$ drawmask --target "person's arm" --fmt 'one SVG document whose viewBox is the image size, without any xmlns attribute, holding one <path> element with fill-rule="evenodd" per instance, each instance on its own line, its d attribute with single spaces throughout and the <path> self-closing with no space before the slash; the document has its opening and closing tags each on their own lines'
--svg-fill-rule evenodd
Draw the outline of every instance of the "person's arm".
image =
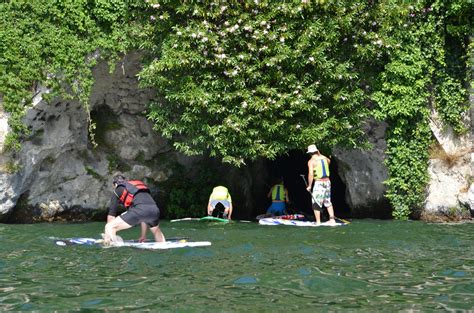
<svg viewBox="0 0 474 313">
<path fill-rule="evenodd" d="M 146 236 L 147 228 L 148 228 L 146 223 L 142 222 L 141 223 L 141 234 L 139 239 L 137 240 L 140 242 L 145 242 L 146 240 Z"/>
<path fill-rule="evenodd" d="M 231 201 L 230 204 L 228 218 L 230 221 L 231 219 L 233 209 L 233 205 Z"/>
<path fill-rule="evenodd" d="M 288 195 L 288 191 L 286 187 L 285 190 L 285 196 L 286 202 L 288 202 L 289 204 L 290 200 Z"/>
<path fill-rule="evenodd" d="M 314 172 L 314 168 L 313 163 L 311 158 L 308 162 L 308 185 L 306 189 L 309 191 L 311 191 L 313 181 L 314 177 L 313 170 Z"/>
<path fill-rule="evenodd" d="M 108 223 L 115 219 L 115 218 L 117 214 L 117 209 L 119 205 L 119 200 L 116 194 L 115 195 L 116 190 L 115 190 L 112 195 L 110 200 L 109 209 L 108 207 L 107 223 Z"/>
</svg>

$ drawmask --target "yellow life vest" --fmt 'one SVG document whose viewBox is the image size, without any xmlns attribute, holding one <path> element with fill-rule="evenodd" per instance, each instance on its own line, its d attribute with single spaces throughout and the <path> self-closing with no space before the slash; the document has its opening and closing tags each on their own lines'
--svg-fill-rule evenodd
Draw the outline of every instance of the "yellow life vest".
<svg viewBox="0 0 474 313">
<path fill-rule="evenodd" d="M 329 168 L 329 164 L 327 159 L 325 158 L 320 158 L 322 159 L 317 159 L 315 162 L 313 170 L 313 174 L 315 179 L 328 178 L 330 175 Z"/>
<path fill-rule="evenodd" d="M 211 200 L 229 200 L 230 202 L 230 196 L 227 188 L 222 186 L 218 186 L 213 189 L 211 196 L 210 195 Z"/>
<path fill-rule="evenodd" d="M 285 201 L 285 192 L 284 185 L 282 184 L 277 184 L 272 187 L 272 193 L 271 197 L 272 201 Z"/>
</svg>

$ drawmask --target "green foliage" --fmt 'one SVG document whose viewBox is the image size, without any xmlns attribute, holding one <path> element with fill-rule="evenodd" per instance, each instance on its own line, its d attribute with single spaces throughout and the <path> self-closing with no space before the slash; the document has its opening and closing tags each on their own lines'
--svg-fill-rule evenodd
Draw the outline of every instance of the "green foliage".
<svg viewBox="0 0 474 313">
<path fill-rule="evenodd" d="M 217 182 L 218 174 L 211 171 L 209 167 L 204 164 L 197 165 L 193 169 L 193 173 L 189 172 L 182 166 L 176 164 L 173 168 L 173 177 L 166 181 L 166 185 L 159 188 L 164 191 L 166 207 L 166 216 L 170 219 L 174 218 L 193 217 L 201 217 L 207 214 L 207 206 L 210 193 Z"/>
<path fill-rule="evenodd" d="M 3 107 L 11 116 L 9 124 L 14 134 L 8 138 L 6 149 L 18 150 L 20 141 L 27 134 L 27 130 L 21 122 L 26 107 L 30 106 L 32 97 L 38 89 L 38 82 L 53 92 L 48 98 L 60 95 L 65 98 L 75 98 L 81 100 L 86 110 L 89 111 L 88 98 L 93 83 L 91 69 L 100 57 L 112 58 L 125 51 L 129 41 L 129 34 L 135 6 L 123 1 L 98 0 L 94 1 L 76 0 L 56 1 L 52 0 L 4 1 L 0 4 L 0 81 L 0 92 L 3 96 Z M 94 126 L 89 119 L 89 126 L 92 130 Z"/>
<path fill-rule="evenodd" d="M 361 125 L 369 113 L 365 102 L 367 95 L 360 83 L 366 77 L 365 64 L 352 45 L 351 33 L 361 28 L 359 17 L 362 9 L 354 5 L 341 6 L 333 5 L 318 6 L 295 2 L 275 4 L 264 1 L 244 4 L 212 2 L 202 4 L 162 5 L 159 9 L 165 22 L 174 26 L 166 31 L 162 41 L 149 43 L 151 49 L 159 51 L 159 56 L 151 61 L 140 74 L 142 86 L 157 88 L 166 101 L 152 103 L 149 116 L 163 135 L 173 140 L 177 149 L 189 155 L 201 154 L 206 151 L 236 165 L 261 157 L 272 159 L 291 149 L 298 149 L 312 142 L 324 142 L 330 146 L 338 145 L 359 146 L 364 143 Z M 163 25 L 158 18 L 154 23 Z"/>
<path fill-rule="evenodd" d="M 371 98 L 379 105 L 375 116 L 388 122 L 390 128 L 387 134 L 387 157 L 386 162 L 390 177 L 386 182 L 388 190 L 387 195 L 394 208 L 393 216 L 398 219 L 407 219 L 410 214 L 420 209 L 425 198 L 425 186 L 429 179 L 427 174 L 428 156 L 431 134 L 428 124 L 430 113 L 430 99 L 434 100 L 434 104 L 445 122 L 451 125 L 459 132 L 465 131 L 465 127 L 459 119 L 467 109 L 466 91 L 459 82 L 459 77 L 466 74 L 466 67 L 460 67 L 457 59 L 451 59 L 452 52 L 446 39 L 448 35 L 445 30 L 447 26 L 446 8 L 443 2 L 435 1 L 430 5 L 420 2 L 415 6 L 407 7 L 408 11 L 400 10 L 397 23 L 403 25 L 403 29 L 393 29 L 390 25 L 384 30 L 386 39 L 397 43 L 400 48 L 393 51 L 388 55 L 384 70 L 378 75 L 376 89 Z M 457 71 L 451 70 L 457 67 Z"/>
</svg>

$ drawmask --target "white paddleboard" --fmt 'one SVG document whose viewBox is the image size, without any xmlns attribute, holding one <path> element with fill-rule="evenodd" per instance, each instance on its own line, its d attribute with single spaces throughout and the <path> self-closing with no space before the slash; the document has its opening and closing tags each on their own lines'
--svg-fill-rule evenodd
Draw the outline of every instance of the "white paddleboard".
<svg viewBox="0 0 474 313">
<path fill-rule="evenodd" d="M 184 240 L 174 240 L 176 241 L 156 242 L 145 242 L 141 243 L 134 241 L 126 241 L 118 243 L 110 247 L 131 247 L 143 249 L 150 249 L 154 250 L 159 249 L 171 249 L 176 248 L 195 247 L 210 246 L 211 242 L 206 241 L 202 241 L 196 242 Z M 69 239 L 56 240 L 55 244 L 61 246 L 74 245 L 98 245 L 103 243 L 103 239 L 87 238 L 71 238 Z"/>
<path fill-rule="evenodd" d="M 164 249 L 182 248 L 189 247 L 197 247 L 210 246 L 212 242 L 204 241 L 199 242 L 175 241 L 167 241 L 165 242 L 155 242 L 135 243 L 125 242 L 116 246 L 119 247 L 132 247 L 142 249 L 153 249 L 151 250 Z"/>
<path fill-rule="evenodd" d="M 309 227 L 330 226 L 328 227 L 343 226 L 347 224 L 345 223 L 339 222 L 339 221 L 334 224 L 329 224 L 329 222 L 322 223 L 318 225 L 314 222 L 309 221 L 291 220 L 275 218 L 264 218 L 259 220 L 259 224 L 262 225 L 283 225 L 298 226 Z"/>
</svg>

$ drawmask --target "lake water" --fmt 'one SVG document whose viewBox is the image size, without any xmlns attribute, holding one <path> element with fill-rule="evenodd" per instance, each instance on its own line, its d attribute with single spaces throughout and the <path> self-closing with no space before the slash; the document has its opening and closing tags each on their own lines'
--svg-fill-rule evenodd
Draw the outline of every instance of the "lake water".
<svg viewBox="0 0 474 313">
<path fill-rule="evenodd" d="M 188 237 L 195 241 L 212 241 L 212 246 L 206 247 L 148 251 L 131 248 L 102 248 L 98 246 L 57 246 L 51 238 L 88 237 L 100 238 L 104 223 L 66 224 L 0 225 L 0 311 L 59 311 L 90 310 L 184 312 L 252 312 L 295 311 L 304 312 L 327 311 L 343 311 L 474 310 L 474 224 L 470 223 L 454 225 L 372 220 L 354 220 L 350 225 L 341 227 L 325 227 L 263 226 L 253 223 L 214 224 L 196 221 L 171 223 L 164 220 L 160 226 L 167 237 Z M 119 233 L 126 239 L 136 239 L 140 233 L 138 227 Z"/>
</svg>

